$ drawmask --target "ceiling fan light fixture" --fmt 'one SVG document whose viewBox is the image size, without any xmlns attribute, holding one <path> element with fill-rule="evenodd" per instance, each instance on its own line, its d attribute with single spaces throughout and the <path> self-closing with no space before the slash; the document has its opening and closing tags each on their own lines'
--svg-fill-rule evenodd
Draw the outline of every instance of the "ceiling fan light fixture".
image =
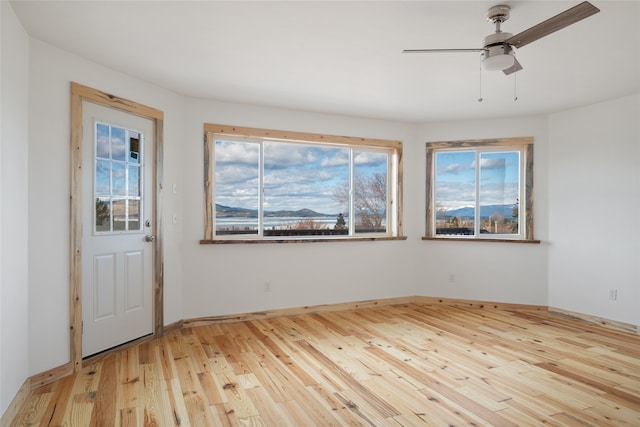
<svg viewBox="0 0 640 427">
<path fill-rule="evenodd" d="M 513 51 L 508 44 L 500 43 L 494 45 L 485 47 L 485 49 L 482 53 L 482 62 L 484 70 L 492 71 L 496 71 L 508 69 L 515 64 L 515 58 L 513 55 Z M 504 35 L 509 33 L 500 33 Z"/>
<path fill-rule="evenodd" d="M 485 70 L 494 71 L 498 71 L 506 69 L 512 67 L 515 63 L 515 57 L 510 54 L 503 53 L 487 57 L 483 61 L 483 66 Z"/>
</svg>

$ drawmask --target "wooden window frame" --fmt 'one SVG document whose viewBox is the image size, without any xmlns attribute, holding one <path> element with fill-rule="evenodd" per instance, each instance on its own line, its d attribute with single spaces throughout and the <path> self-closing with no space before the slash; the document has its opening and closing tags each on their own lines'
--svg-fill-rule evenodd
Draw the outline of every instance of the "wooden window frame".
<svg viewBox="0 0 640 427">
<path fill-rule="evenodd" d="M 259 243 L 291 243 L 314 242 L 356 241 L 389 240 L 406 240 L 402 233 L 402 141 L 375 139 L 274 130 L 204 123 L 204 237 L 199 243 L 204 244 Z M 383 148 L 391 150 L 396 159 L 394 183 L 395 189 L 395 196 L 389 206 L 389 217 L 395 218 L 392 222 L 392 229 L 388 235 L 378 236 L 374 235 L 329 237 L 263 238 L 254 238 L 232 239 L 216 237 L 214 233 L 213 219 L 215 203 L 213 192 L 214 178 L 213 149 L 216 135 L 245 138 L 256 138 L 277 140 L 281 141 L 339 145 L 364 148 Z"/>
<path fill-rule="evenodd" d="M 426 142 L 426 234 L 421 240 L 456 241 L 527 243 L 540 243 L 534 236 L 534 150 L 534 137 L 513 137 L 507 138 L 464 140 L 433 142 Z M 470 149 L 481 149 L 484 148 L 514 148 L 519 149 L 524 148 L 525 157 L 524 162 L 525 169 L 521 175 L 524 179 L 524 194 L 520 203 L 521 209 L 525 214 L 524 233 L 521 238 L 491 238 L 472 236 L 457 237 L 445 236 L 436 236 L 434 227 L 435 209 L 435 198 L 433 187 L 435 179 L 434 156 L 436 152 Z"/>
</svg>

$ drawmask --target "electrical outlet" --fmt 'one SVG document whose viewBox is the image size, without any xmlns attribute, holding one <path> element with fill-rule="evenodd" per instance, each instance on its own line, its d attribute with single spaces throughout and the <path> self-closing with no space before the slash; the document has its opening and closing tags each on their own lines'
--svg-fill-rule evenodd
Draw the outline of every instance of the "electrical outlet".
<svg viewBox="0 0 640 427">
<path fill-rule="evenodd" d="M 271 292 L 271 282 L 267 281 L 265 281 L 264 284 L 264 292 Z"/>
<path fill-rule="evenodd" d="M 456 280 L 455 274 L 451 273 L 449 275 L 449 281 L 450 283 L 454 283 Z"/>
<path fill-rule="evenodd" d="M 617 289 L 613 288 L 615 289 L 610 289 L 609 296 L 609 300 L 613 301 L 617 300 Z"/>
</svg>

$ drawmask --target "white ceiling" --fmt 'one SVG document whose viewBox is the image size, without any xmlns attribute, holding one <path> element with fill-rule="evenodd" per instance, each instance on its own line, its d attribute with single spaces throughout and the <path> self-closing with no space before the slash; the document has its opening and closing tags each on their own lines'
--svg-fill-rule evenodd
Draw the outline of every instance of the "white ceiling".
<svg viewBox="0 0 640 427">
<path fill-rule="evenodd" d="M 109 67 L 187 96 L 329 113 L 412 122 L 484 118 L 547 113 L 583 105 L 640 91 L 640 1 L 592 1 L 602 12 L 519 49 L 517 56 L 524 69 L 516 74 L 517 80 L 500 72 L 479 72 L 479 53 L 433 54 L 401 54 L 402 49 L 427 48 L 482 48 L 483 38 L 495 29 L 486 19 L 486 9 L 498 3 L 511 5 L 511 19 L 501 29 L 515 34 L 579 3 L 574 1 L 273 1 L 40 1 L 18 0 L 11 3 L 27 32 L 33 37 Z M 478 102 L 481 81 L 483 102 Z M 513 100 L 516 82 L 518 101 Z"/>
</svg>

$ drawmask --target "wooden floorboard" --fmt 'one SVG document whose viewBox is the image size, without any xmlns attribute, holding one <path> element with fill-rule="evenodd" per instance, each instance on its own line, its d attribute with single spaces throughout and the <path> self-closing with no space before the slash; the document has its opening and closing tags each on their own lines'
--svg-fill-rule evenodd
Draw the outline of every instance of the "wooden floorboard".
<svg viewBox="0 0 640 427">
<path fill-rule="evenodd" d="M 539 311 L 414 304 L 400 304 L 369 308 L 188 327 L 93 360 L 79 372 L 31 391 L 12 426 L 370 426 L 640 426 L 640 337 Z"/>
</svg>

